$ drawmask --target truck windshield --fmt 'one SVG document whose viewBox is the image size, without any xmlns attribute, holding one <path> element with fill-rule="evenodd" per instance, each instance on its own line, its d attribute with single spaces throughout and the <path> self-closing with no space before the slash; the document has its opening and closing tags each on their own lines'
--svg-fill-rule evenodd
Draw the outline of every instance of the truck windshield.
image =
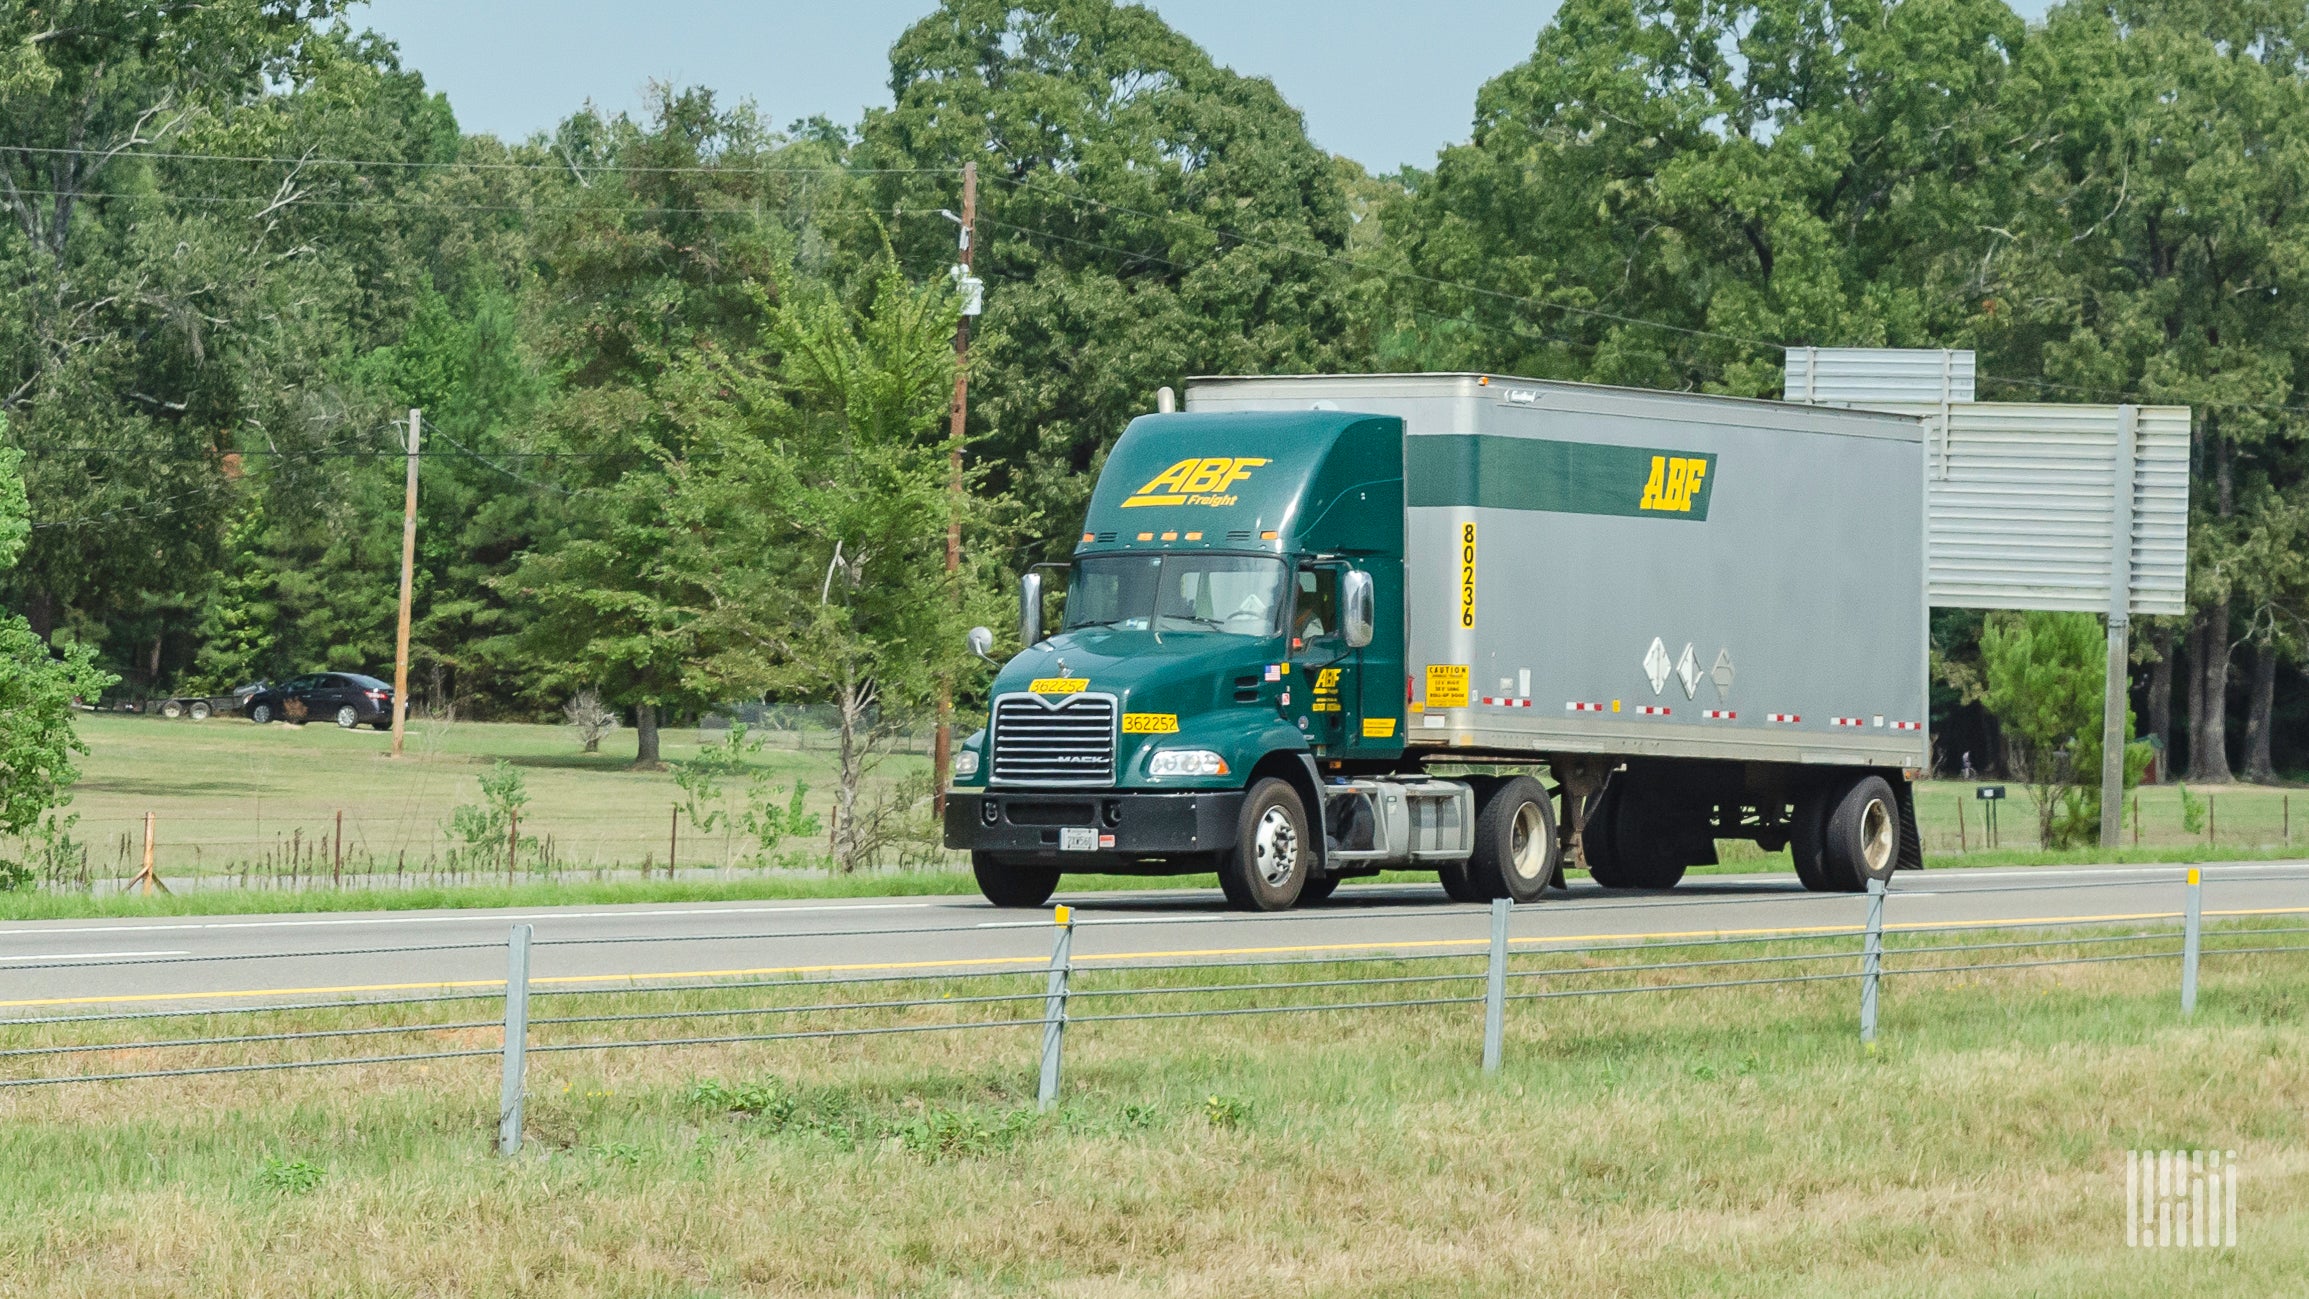
<svg viewBox="0 0 2309 1299">
<path fill-rule="evenodd" d="M 1099 626 L 1169 632 L 1204 631 L 1263 638 L 1278 634 L 1286 569 L 1280 560 L 1260 557 L 1216 555 L 1133 555 L 1088 557 L 1078 562 L 1068 587 L 1064 627 L 1068 630 Z"/>
</svg>

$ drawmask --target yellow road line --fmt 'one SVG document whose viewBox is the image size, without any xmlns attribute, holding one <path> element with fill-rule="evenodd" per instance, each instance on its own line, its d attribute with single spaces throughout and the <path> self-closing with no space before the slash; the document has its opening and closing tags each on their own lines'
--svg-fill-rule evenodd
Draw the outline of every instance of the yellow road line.
<svg viewBox="0 0 2309 1299">
<path fill-rule="evenodd" d="M 1017 966 L 1024 972 L 1040 968 L 1038 956 L 829 964 L 734 969 L 536 977 L 531 986 L 627 983 L 645 981 Z M 188 1000 L 340 995 L 408 991 L 442 991 L 503 987 L 503 979 L 135 994 L 0 1001 L 0 1008 L 30 1008 Z M 1076 963 L 1334 952 L 1382 952 L 1412 949 L 1488 947 L 1488 938 L 1470 938 L 1168 950 L 1097 954 L 1075 953 Z M 1518 946 L 1862 933 L 1863 925 L 1775 927 L 1520 937 L 1509 941 Z M 1993 924 L 2015 928 L 2045 924 L 2099 923 L 2181 918 L 2180 911 L 2027 918 L 1995 922 L 1968 921 L 1914 922 L 1884 925 L 1885 932 L 1918 932 Z M 2265 916 L 2309 914 L 2309 908 L 2206 910 L 2206 916 Z"/>
</svg>

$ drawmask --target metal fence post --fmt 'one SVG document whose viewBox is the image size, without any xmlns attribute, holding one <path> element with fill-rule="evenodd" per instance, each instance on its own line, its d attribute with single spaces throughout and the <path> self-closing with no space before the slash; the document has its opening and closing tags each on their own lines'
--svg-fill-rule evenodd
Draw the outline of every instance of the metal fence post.
<svg viewBox="0 0 2309 1299">
<path fill-rule="evenodd" d="M 1482 1068 L 1485 1073 L 1496 1073 L 1501 1063 L 1504 1020 L 1504 999 L 1508 944 L 1509 921 L 1513 905 L 1512 899 L 1501 898 L 1493 900 L 1491 912 L 1491 931 L 1485 1000 Z"/>
<path fill-rule="evenodd" d="M 508 978 L 506 983 L 499 1136 L 499 1154 L 509 1157 L 517 1154 L 521 1146 L 525 1081 L 525 1054 L 529 985 L 529 956 L 533 927 L 525 923 L 511 927 L 508 949 Z"/>
<path fill-rule="evenodd" d="M 1883 915 L 1886 891 L 1883 881 L 1871 878 L 1867 882 L 1869 896 L 1862 965 L 1861 1041 L 1868 1050 L 1873 1051 L 1876 1033 L 1881 967 Z"/>
<path fill-rule="evenodd" d="M 1053 911 L 1056 931 L 1048 979 L 1037 1108 L 1046 1112 L 1058 1103 L 1064 1026 L 1066 1021 L 1071 965 L 1071 937 L 1073 924 L 1070 906 L 1059 906 Z"/>
<path fill-rule="evenodd" d="M 2201 943 L 2201 871 L 2192 866 L 2187 872 L 2185 890 L 2184 950 L 2182 956 L 2181 985 L 2181 1007 L 2184 1015 L 2192 1015 L 2196 1001 Z"/>
</svg>

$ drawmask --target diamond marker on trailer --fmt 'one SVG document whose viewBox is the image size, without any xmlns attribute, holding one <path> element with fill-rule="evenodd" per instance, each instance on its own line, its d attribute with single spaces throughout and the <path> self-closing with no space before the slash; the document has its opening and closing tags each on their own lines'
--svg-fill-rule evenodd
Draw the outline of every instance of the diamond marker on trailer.
<svg viewBox="0 0 2309 1299">
<path fill-rule="evenodd" d="M 1675 674 L 1688 699 L 1694 698 L 1701 676 L 1693 645 L 1687 641 L 1675 666 Z"/>
</svg>

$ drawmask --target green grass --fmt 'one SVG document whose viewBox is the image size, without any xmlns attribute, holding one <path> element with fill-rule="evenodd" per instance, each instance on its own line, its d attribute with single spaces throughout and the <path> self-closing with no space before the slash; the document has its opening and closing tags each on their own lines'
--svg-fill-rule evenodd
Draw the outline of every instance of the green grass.
<svg viewBox="0 0 2309 1299">
<path fill-rule="evenodd" d="M 686 819 L 673 834 L 674 808 L 683 796 L 668 771 L 631 771 L 634 735 L 614 732 L 600 754 L 584 755 L 566 728 L 534 725 L 418 722 L 402 760 L 386 757 L 388 736 L 326 725 L 257 727 L 228 717 L 202 723 L 95 714 L 81 720 L 90 753 L 72 807 L 92 878 L 118 880 L 136 873 L 145 813 L 155 814 L 158 874 L 204 886 L 169 899 L 0 894 L 0 917 L 169 914 L 968 893 L 974 889 L 958 857 L 924 843 L 914 850 L 923 867 L 833 878 L 808 870 L 744 868 L 743 846 L 725 833 L 699 835 Z M 2208 801 L 2209 833 L 2186 830 L 2177 787 L 2148 788 L 2135 794 L 2140 843 L 2117 850 L 2039 851 L 2026 787 L 2008 784 L 1998 849 L 1983 848 L 1980 805 L 1970 784 L 1920 784 L 1916 801 L 1929 861 L 1938 866 L 2247 860 L 2291 855 L 2289 789 L 2235 786 L 2196 791 Z M 478 774 L 500 759 L 521 769 L 531 801 L 522 814 L 522 833 L 552 844 L 556 869 L 542 874 L 525 860 L 522 882 L 507 887 L 497 869 L 443 871 L 447 825 L 457 805 L 479 802 Z M 756 766 L 781 788 L 804 782 L 821 817 L 830 809 L 832 774 L 824 736 L 783 733 Z M 1790 869 L 1787 855 L 1727 842 L 1723 865 L 1698 874 Z M 1208 877 L 1157 879 L 1070 879 L 1068 888 L 1205 886 Z M 718 737 L 680 728 L 664 736 L 664 756 L 678 764 Z M 927 767 L 918 755 L 899 754 L 880 771 L 870 796 Z M 672 880 L 637 878 L 639 868 L 663 869 L 670 853 L 686 873 Z M 343 889 L 334 888 L 339 813 L 343 818 Z M 811 865 L 820 843 L 791 844 L 794 860 Z"/>
<path fill-rule="evenodd" d="M 1856 1043 L 1850 982 L 1525 1003 L 1511 1007 L 1502 1073 L 1477 1072 L 1479 1012 L 1469 1005 L 1227 1020 L 1079 1023 L 1069 1032 L 1063 1104 L 1049 1115 L 1032 1109 L 1035 1025 L 975 1033 L 532 1055 L 527 1150 L 510 1162 L 489 1155 L 497 1115 L 493 1059 L 0 1093 L 0 1290 L 111 1294 L 928 1295 L 1370 1295 L 2135 1296 L 2293 1293 L 2309 1266 L 2309 956 L 2212 955 L 2195 1021 L 2178 1019 L 2170 961 L 1890 981 L 1875 1053 Z M 2245 1187 L 2233 1250 L 2133 1251 L 2123 1244 L 2125 1151 L 2177 1147 L 2237 1150 Z M 737 998 L 824 997 L 823 987 L 544 998 L 537 1015 L 719 1008 Z M 1274 977 L 1241 971 L 1081 975 L 1081 989 Z M 1024 1007 L 858 1011 L 866 1022 L 1037 1014 Z M 424 1050 L 493 1045 L 486 1027 L 414 1034 Z M 1435 963 L 1303 967 L 1296 975 L 1436 973 Z M 646 1022 L 539 1030 L 599 1038 L 666 1031 Z M 968 980 L 956 992 L 1039 991 L 1030 978 Z M 429 1013 L 486 1024 L 496 1007 L 485 1000 Z M 115 1049 L 83 1067 L 135 1068 L 152 1053 Z M 11 1030 L 8 1045 L 95 1029 Z M 212 1064 L 238 1048 L 204 1047 L 171 1057 Z M 326 1010 L 286 1027 L 389 1012 Z M 1146 1005 L 1080 1000 L 1078 1014 Z M 1226 1006 L 1274 992 L 1215 995 Z"/>
</svg>

